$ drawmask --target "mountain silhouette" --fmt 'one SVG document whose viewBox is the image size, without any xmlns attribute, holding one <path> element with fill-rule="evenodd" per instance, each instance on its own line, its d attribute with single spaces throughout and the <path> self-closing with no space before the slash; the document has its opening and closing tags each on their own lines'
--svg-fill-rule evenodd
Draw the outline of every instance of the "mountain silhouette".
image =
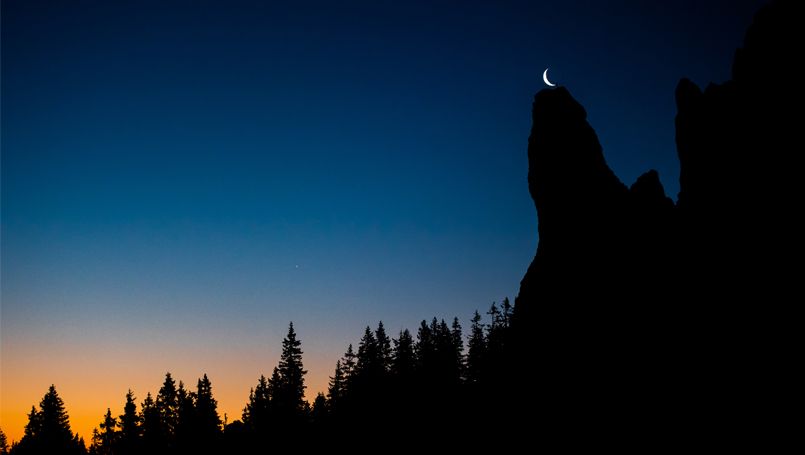
<svg viewBox="0 0 805 455">
<path fill-rule="evenodd" d="M 793 2 L 775 1 L 759 10 L 746 34 L 743 48 L 736 51 L 732 79 L 720 85 L 710 84 L 703 92 L 686 78 L 676 87 L 676 140 L 681 169 L 678 203 L 666 197 L 657 172 L 650 169 L 628 189 L 607 166 L 597 135 L 586 120 L 586 112 L 564 87 L 542 90 L 534 96 L 532 130 L 529 139 L 529 189 L 538 213 L 539 249 L 521 283 L 515 314 L 525 378 L 539 377 L 539 396 L 535 398 L 547 434 L 572 441 L 646 440 L 683 444 L 699 437 L 736 438 L 759 421 L 757 412 L 765 406 L 754 396 L 760 371 L 779 372 L 786 348 L 770 348 L 778 344 L 794 346 L 782 326 L 794 321 L 790 301 L 798 268 L 780 259 L 798 257 L 794 218 L 802 193 L 791 154 L 798 141 L 797 112 L 802 96 L 793 77 L 798 47 Z"/>
</svg>

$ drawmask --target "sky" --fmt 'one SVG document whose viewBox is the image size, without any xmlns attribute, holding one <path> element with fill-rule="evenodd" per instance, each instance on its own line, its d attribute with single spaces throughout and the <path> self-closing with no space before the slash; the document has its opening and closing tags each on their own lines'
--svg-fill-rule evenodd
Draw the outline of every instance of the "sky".
<svg viewBox="0 0 805 455">
<path fill-rule="evenodd" d="M 391 337 L 406 327 L 414 333 L 422 320 L 458 318 L 466 334 L 475 310 L 484 315 L 492 303 L 514 298 L 537 249 L 537 214 L 528 191 L 528 144 L 533 96 L 544 88 L 543 70 L 584 106 L 611 169 L 629 187 L 648 169 L 657 169 L 667 196 L 677 200 L 679 165 L 674 139 L 675 87 L 685 76 L 701 87 L 730 80 L 733 56 L 762 1 L 485 2 L 397 1 L 338 2 L 72 1 L 3 0 L 0 31 L 0 426 L 10 440 L 20 440 L 30 411 L 54 384 L 68 411 L 72 428 L 88 442 L 108 408 L 120 416 L 129 388 L 139 403 L 159 390 L 167 372 L 191 389 L 207 373 L 222 417 L 239 420 L 251 389 L 278 364 L 290 321 L 302 345 L 308 401 L 327 388 L 328 378 L 350 343 L 356 348 L 365 328 L 382 322 Z"/>
</svg>

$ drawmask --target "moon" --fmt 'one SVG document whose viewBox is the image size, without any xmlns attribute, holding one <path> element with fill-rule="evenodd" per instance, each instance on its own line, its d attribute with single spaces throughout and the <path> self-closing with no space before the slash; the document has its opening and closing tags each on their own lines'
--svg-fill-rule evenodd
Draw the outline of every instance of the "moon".
<svg viewBox="0 0 805 455">
<path fill-rule="evenodd" d="M 543 74 L 543 79 L 546 84 L 550 86 L 554 86 L 557 84 L 554 84 L 550 83 L 547 77 L 547 73 L 548 69 L 547 68 Z"/>
</svg>

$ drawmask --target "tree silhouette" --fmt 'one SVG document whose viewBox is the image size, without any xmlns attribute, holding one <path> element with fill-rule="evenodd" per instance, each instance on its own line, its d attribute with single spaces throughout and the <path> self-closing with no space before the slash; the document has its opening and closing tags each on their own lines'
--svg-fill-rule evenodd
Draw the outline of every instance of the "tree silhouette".
<svg viewBox="0 0 805 455">
<path fill-rule="evenodd" d="M 474 386 L 482 380 L 484 369 L 484 361 L 486 357 L 486 340 L 484 334 L 484 324 L 480 322 L 481 317 L 476 309 L 474 316 L 471 320 L 471 330 L 468 340 L 468 350 L 465 373 L 468 385 Z"/>
<path fill-rule="evenodd" d="M 160 414 L 152 397 L 149 391 L 145 400 L 141 405 L 141 419 L 142 425 L 141 430 L 143 439 L 142 444 L 144 451 L 152 452 L 158 450 L 161 446 L 161 423 Z"/>
<path fill-rule="evenodd" d="M 116 449 L 119 434 L 116 430 L 118 424 L 117 419 L 112 417 L 110 408 L 108 408 L 107 413 L 99 425 L 100 431 L 97 428 L 93 430 L 92 444 L 90 451 L 99 455 L 111 455 L 116 452 L 115 447 Z"/>
<path fill-rule="evenodd" d="M 394 346 L 392 364 L 392 371 L 395 377 L 406 381 L 410 381 L 413 375 L 416 364 L 416 355 L 414 349 L 414 342 L 411 334 L 408 329 L 400 330 L 399 338 L 393 340 Z"/>
<path fill-rule="evenodd" d="M 344 372 L 340 360 L 337 360 L 334 375 L 330 379 L 327 396 L 328 401 L 328 405 L 330 408 L 337 409 L 344 394 L 345 390 Z"/>
<path fill-rule="evenodd" d="M 377 370 L 381 367 L 379 366 L 377 341 L 369 326 L 367 326 L 364 335 L 360 341 L 357 356 L 356 374 L 358 379 L 365 383 L 374 379 L 377 377 Z"/>
<path fill-rule="evenodd" d="M 176 391 L 176 415 L 174 433 L 175 442 L 179 450 L 187 451 L 192 449 L 196 436 L 197 426 L 195 401 L 196 395 L 192 392 L 187 391 L 184 386 L 183 381 L 180 380 L 178 388 Z"/>
<path fill-rule="evenodd" d="M 119 416 L 120 433 L 119 444 L 119 452 L 123 454 L 136 453 L 138 448 L 137 445 L 141 433 L 140 422 L 141 420 L 136 411 L 135 397 L 130 389 L 126 395 L 126 402 L 123 415 Z"/>
<path fill-rule="evenodd" d="M 460 381 L 463 376 L 464 364 L 464 354 L 463 356 L 464 347 L 462 333 L 462 329 L 456 316 L 454 318 L 451 329 L 451 338 L 450 336 L 452 351 L 451 360 L 453 372 L 450 373 L 460 382 Z"/>
<path fill-rule="evenodd" d="M 6 435 L 3 432 L 1 428 L 0 429 L 0 454 L 4 455 L 8 453 L 8 444 Z"/>
<path fill-rule="evenodd" d="M 242 417 L 243 425 L 246 431 L 255 438 L 268 433 L 270 426 L 270 402 L 271 396 L 268 383 L 265 376 L 261 375 L 257 387 L 250 392 L 249 402 L 244 409 Z"/>
<path fill-rule="evenodd" d="M 391 340 L 390 340 L 385 331 L 382 321 L 381 320 L 375 333 L 375 337 L 377 346 L 377 353 L 378 367 L 383 373 L 390 371 L 392 356 Z"/>
<path fill-rule="evenodd" d="M 323 393 L 319 392 L 313 404 L 311 411 L 311 420 L 317 429 L 322 429 L 323 425 L 327 423 L 327 417 L 328 409 L 327 400 Z"/>
<path fill-rule="evenodd" d="M 201 439 L 204 443 L 201 447 L 217 447 L 222 433 L 222 424 L 217 409 L 217 401 L 212 397 L 211 383 L 205 373 L 203 378 L 198 380 L 196 398 L 196 416 L 197 428 L 195 434 L 197 440 Z"/>
<path fill-rule="evenodd" d="M 25 428 L 24 436 L 14 449 L 12 453 L 19 454 L 59 453 L 70 454 L 86 453 L 86 448 L 82 440 L 77 435 L 73 435 L 70 428 L 69 419 L 63 402 L 52 384 L 39 405 L 39 412 L 34 406 L 29 416 L 29 421 Z"/>
<path fill-rule="evenodd" d="M 156 403 L 156 407 L 159 413 L 160 423 L 160 439 L 163 447 L 170 447 L 172 443 L 178 421 L 178 408 L 179 406 L 178 395 L 175 382 L 172 378 L 170 372 L 167 372 L 165 380 L 157 396 Z"/>
<path fill-rule="evenodd" d="M 305 419 L 306 404 L 303 399 L 304 395 L 304 375 L 308 372 L 303 369 L 302 358 L 301 341 L 297 340 L 293 327 L 294 323 L 290 322 L 288 334 L 282 344 L 282 352 L 278 370 L 279 380 L 273 399 L 277 402 L 276 407 L 280 413 L 290 419 L 287 423 L 293 422 L 299 423 Z"/>
<path fill-rule="evenodd" d="M 341 362 L 341 365 L 343 369 L 344 382 L 344 386 L 345 392 L 348 392 L 355 370 L 357 361 L 356 358 L 357 357 L 353 351 L 352 343 L 350 343 L 347 351 L 344 355 L 344 357 Z"/>
</svg>

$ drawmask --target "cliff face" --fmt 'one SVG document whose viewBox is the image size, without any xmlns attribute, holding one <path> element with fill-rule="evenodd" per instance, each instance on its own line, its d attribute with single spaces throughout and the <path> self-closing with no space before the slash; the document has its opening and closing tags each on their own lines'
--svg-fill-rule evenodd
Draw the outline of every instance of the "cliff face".
<svg viewBox="0 0 805 455">
<path fill-rule="evenodd" d="M 792 164 L 791 153 L 798 142 L 797 109 L 803 96 L 795 84 L 769 84 L 767 78 L 792 79 L 796 48 L 793 2 L 776 2 L 761 9 L 747 32 L 744 47 L 736 52 L 732 81 L 720 85 L 710 84 L 704 92 L 685 78 L 677 86 L 676 140 L 681 167 L 678 204 L 665 196 L 656 171 L 648 171 L 628 190 L 609 169 L 583 107 L 563 88 L 541 90 L 535 97 L 529 148 L 529 188 L 538 213 L 540 238 L 537 253 L 523 280 L 516 303 L 516 325 L 524 352 L 537 352 L 529 368 L 542 377 L 544 389 L 550 391 L 541 404 L 550 416 L 552 428 L 560 433 L 569 427 L 590 430 L 589 423 L 616 439 L 624 430 L 665 437 L 686 427 L 712 424 L 714 413 L 727 422 L 749 417 L 733 398 L 751 385 L 747 371 L 769 363 L 757 349 L 782 336 L 773 328 L 787 308 L 781 304 L 796 283 L 795 268 L 780 262 L 779 255 L 799 255 L 794 215 L 801 200 L 798 167 Z"/>
</svg>

